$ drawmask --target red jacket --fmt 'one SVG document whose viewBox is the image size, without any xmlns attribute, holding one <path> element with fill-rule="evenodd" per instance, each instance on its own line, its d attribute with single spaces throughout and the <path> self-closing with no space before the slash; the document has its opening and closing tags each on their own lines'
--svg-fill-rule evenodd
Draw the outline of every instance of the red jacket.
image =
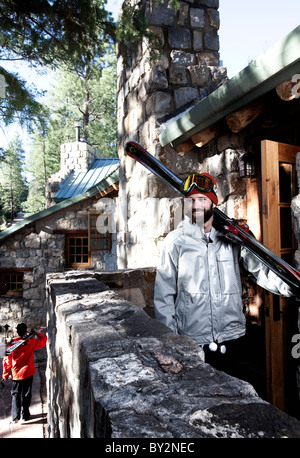
<svg viewBox="0 0 300 458">
<path fill-rule="evenodd" d="M 8 377 L 11 371 L 12 380 L 22 380 L 27 378 L 31 376 L 35 373 L 34 356 L 34 351 L 39 349 L 45 346 L 47 342 L 47 337 L 42 334 L 38 332 L 36 337 L 29 339 L 26 344 L 21 346 L 14 351 L 3 359 L 3 373 L 2 375 L 3 379 L 9 378 Z M 8 349 L 11 345 L 20 340 L 24 340 L 20 337 L 13 339 L 13 340 L 8 347 Z"/>
</svg>

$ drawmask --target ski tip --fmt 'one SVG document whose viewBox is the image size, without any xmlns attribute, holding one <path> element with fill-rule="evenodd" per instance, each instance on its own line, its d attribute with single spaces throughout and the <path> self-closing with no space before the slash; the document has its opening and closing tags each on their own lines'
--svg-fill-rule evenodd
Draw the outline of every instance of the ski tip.
<svg viewBox="0 0 300 458">
<path fill-rule="evenodd" d="M 144 148 L 142 148 L 142 146 L 136 142 L 130 141 L 131 142 L 127 142 L 125 146 L 125 152 L 130 156 L 135 157 L 138 151 L 141 151 L 145 152 Z"/>
</svg>

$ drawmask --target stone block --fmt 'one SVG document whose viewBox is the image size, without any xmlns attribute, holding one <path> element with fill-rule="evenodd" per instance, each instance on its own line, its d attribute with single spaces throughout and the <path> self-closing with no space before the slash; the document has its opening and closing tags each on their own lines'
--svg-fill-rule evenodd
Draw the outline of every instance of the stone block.
<svg viewBox="0 0 300 458">
<path fill-rule="evenodd" d="M 139 130 L 139 135 L 141 144 L 151 153 L 149 150 L 153 145 L 157 138 L 158 134 L 158 130 L 159 128 L 156 121 L 156 117 L 155 114 L 152 116 L 148 117 L 147 121 L 143 123 Z"/>
<path fill-rule="evenodd" d="M 186 67 L 190 65 L 195 65 L 196 61 L 196 56 L 192 53 L 190 53 L 178 50 L 172 50 L 170 54 L 171 59 L 171 63 L 177 65 L 184 67 Z"/>
<path fill-rule="evenodd" d="M 198 98 L 199 96 L 199 92 L 197 88 L 189 87 L 183 87 L 185 88 L 180 88 L 174 91 L 175 106 L 178 108 L 186 104 L 186 103 Z"/>
<path fill-rule="evenodd" d="M 173 28 L 169 28 L 168 32 L 169 36 L 169 44 L 170 48 L 175 49 L 190 49 L 191 47 L 191 33 L 189 29 L 183 29 L 172 27 Z"/>
<path fill-rule="evenodd" d="M 157 91 L 149 97 L 146 103 L 146 111 L 147 115 L 150 114 L 158 114 L 169 113 L 171 109 L 171 96 L 169 93 L 161 92 Z"/>
<path fill-rule="evenodd" d="M 135 132 L 143 122 L 144 120 L 144 108 L 142 104 L 138 104 L 138 105 L 130 107 L 129 112 L 124 121 L 124 126 L 127 133 Z"/>
<path fill-rule="evenodd" d="M 206 34 L 208 33 L 204 34 L 204 48 L 208 50 L 217 51 L 219 50 L 219 36 L 216 34 Z"/>
<path fill-rule="evenodd" d="M 181 26 L 187 26 L 189 22 L 189 5 L 185 3 L 181 3 L 179 11 L 178 20 L 178 25 Z"/>
<path fill-rule="evenodd" d="M 185 67 L 178 65 L 171 65 L 169 71 L 169 81 L 171 84 L 180 85 L 185 85 L 187 84 L 187 80 L 186 67 Z"/>
<path fill-rule="evenodd" d="M 146 77 L 146 89 L 148 93 L 159 90 L 168 88 L 168 80 L 166 71 L 164 67 L 160 65 L 157 65 L 152 68 L 148 73 Z"/>
<path fill-rule="evenodd" d="M 197 54 L 197 59 L 199 64 L 205 64 L 209 66 L 218 66 L 219 64 L 219 57 L 218 53 L 210 51 L 204 51 Z"/>
<path fill-rule="evenodd" d="M 211 8 L 219 8 L 219 0 L 202 0 L 202 3 L 207 6 Z"/>
<path fill-rule="evenodd" d="M 147 2 L 146 7 L 145 16 L 148 21 L 150 25 L 166 26 L 170 26 L 175 25 L 176 17 L 177 17 L 177 13 L 176 9 L 171 7 L 168 2 L 158 4 L 152 4 L 151 10 L 149 5 Z"/>
<path fill-rule="evenodd" d="M 197 65 L 199 66 L 192 66 L 188 67 L 188 71 L 189 71 L 191 77 L 191 81 L 193 85 L 203 86 L 208 83 L 210 75 L 210 72 L 207 66 L 201 65 L 202 66 Z"/>
<path fill-rule="evenodd" d="M 197 30 L 193 32 L 193 49 L 197 52 L 202 51 L 203 49 L 203 32 L 197 31 Z"/>
<path fill-rule="evenodd" d="M 201 8 L 190 8 L 190 21 L 191 27 L 195 29 L 199 28 L 203 29 L 205 26 L 205 10 Z"/>
<path fill-rule="evenodd" d="M 25 238 L 24 243 L 25 248 L 40 248 L 41 244 L 40 239 L 36 234 L 36 236 L 32 236 Z"/>
<path fill-rule="evenodd" d="M 214 9 L 209 8 L 207 11 L 207 12 L 209 23 L 210 26 L 215 29 L 219 29 L 220 23 L 219 11 Z"/>
</svg>

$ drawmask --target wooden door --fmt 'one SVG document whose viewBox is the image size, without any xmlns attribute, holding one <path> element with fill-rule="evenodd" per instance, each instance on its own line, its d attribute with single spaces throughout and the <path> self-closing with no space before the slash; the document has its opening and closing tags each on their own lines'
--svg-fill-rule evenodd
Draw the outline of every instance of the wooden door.
<svg viewBox="0 0 300 458">
<path fill-rule="evenodd" d="M 292 198 L 297 194 L 295 164 L 296 154 L 300 151 L 300 147 L 265 140 L 261 144 L 262 203 L 262 236 L 263 244 L 288 262 L 293 265 L 293 257 L 295 249 L 295 241 L 292 224 L 290 206 Z M 289 320 L 290 312 L 295 306 L 294 301 L 265 291 L 264 295 L 265 311 L 266 356 L 267 370 L 267 389 L 268 401 L 282 410 L 287 411 L 287 397 L 289 370 L 288 364 L 289 354 Z"/>
</svg>

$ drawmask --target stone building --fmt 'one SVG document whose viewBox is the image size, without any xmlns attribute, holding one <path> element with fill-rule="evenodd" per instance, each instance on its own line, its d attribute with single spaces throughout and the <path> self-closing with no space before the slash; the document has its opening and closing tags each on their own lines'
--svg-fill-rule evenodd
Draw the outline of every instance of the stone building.
<svg viewBox="0 0 300 458">
<path fill-rule="evenodd" d="M 297 154 L 300 150 L 299 125 L 299 83 L 300 27 L 294 30 L 280 42 L 230 80 L 226 79 L 226 69 L 220 66 L 218 34 L 219 21 L 218 0 L 181 1 L 179 10 L 172 9 L 167 1 L 161 5 L 144 3 L 145 14 L 157 36 L 161 37 L 164 50 L 159 62 L 149 63 L 149 48 L 142 46 L 126 63 L 120 53 L 119 58 L 118 92 L 119 96 L 119 150 L 120 164 L 118 262 L 122 268 L 136 268 L 142 265 L 157 265 L 162 241 L 175 224 L 177 209 L 183 207 L 179 196 L 139 164 L 124 154 L 125 143 L 130 140 L 138 142 L 182 179 L 195 171 L 209 172 L 216 178 L 219 190 L 219 207 L 226 215 L 247 221 L 254 235 L 274 252 L 299 268 L 297 244 L 299 240 L 299 202 L 296 172 Z M 244 364 L 253 364 L 267 399 L 280 408 L 299 412 L 299 359 L 291 356 L 295 338 L 299 336 L 298 319 L 298 303 L 268 294 L 254 285 L 246 284 L 245 311 L 248 320 L 249 350 L 250 360 Z"/>
<path fill-rule="evenodd" d="M 103 158 L 85 142 L 77 141 L 62 145 L 61 158 L 61 171 L 52 178 L 48 185 L 48 208 L 40 212 L 26 218 L 0 233 L 0 272 L 1 280 L 0 303 L 0 325 L 2 331 L 5 325 L 10 326 L 13 334 L 16 322 L 26 321 L 29 327 L 35 327 L 46 324 L 45 286 L 47 273 L 60 272 L 72 269 L 95 269 L 109 271 L 117 268 L 116 257 L 116 235 L 114 217 L 116 198 L 118 194 L 119 168 L 119 160 Z"/>
</svg>

